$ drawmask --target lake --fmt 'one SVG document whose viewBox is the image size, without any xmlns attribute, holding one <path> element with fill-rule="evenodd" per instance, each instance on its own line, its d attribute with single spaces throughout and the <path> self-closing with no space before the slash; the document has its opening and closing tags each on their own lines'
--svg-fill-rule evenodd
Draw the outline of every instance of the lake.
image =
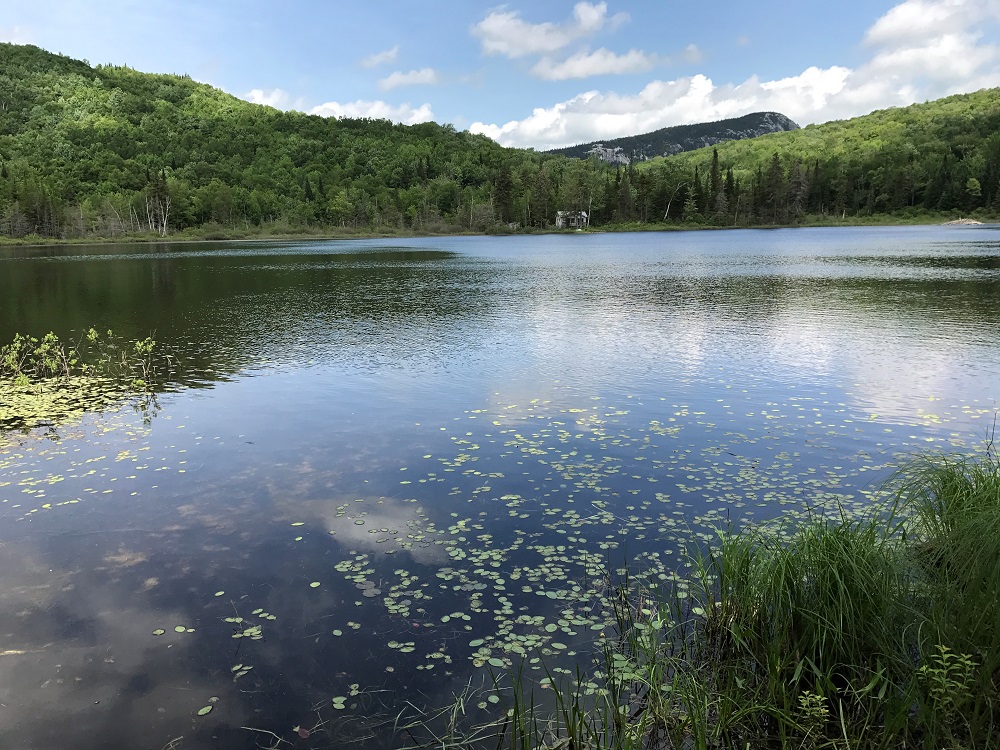
<svg viewBox="0 0 1000 750">
<path fill-rule="evenodd" d="M 626 571 L 651 591 L 682 576 L 684 553 L 708 544 L 720 528 L 863 510 L 901 461 L 923 451 L 981 451 L 994 426 L 1000 395 L 1000 233 L 989 227 L 905 227 L 25 248 L 0 249 L 0 343 L 18 332 L 76 337 L 91 326 L 137 339 L 151 334 L 173 358 L 172 375 L 155 400 L 20 424 L 0 435 L 0 746 L 32 749 L 402 746 L 409 738 L 392 730 L 400 711 L 447 705 L 456 693 L 468 693 L 468 721 L 486 721 L 506 704 L 491 678 L 520 665 L 527 681 L 589 665 L 610 620 L 604 596 Z"/>
</svg>

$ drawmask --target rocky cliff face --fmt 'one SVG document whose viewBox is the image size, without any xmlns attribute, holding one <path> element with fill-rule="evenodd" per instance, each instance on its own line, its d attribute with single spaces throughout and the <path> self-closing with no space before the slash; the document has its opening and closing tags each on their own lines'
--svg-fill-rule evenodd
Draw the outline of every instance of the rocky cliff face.
<svg viewBox="0 0 1000 750">
<path fill-rule="evenodd" d="M 645 134 L 557 149 L 551 152 L 584 159 L 594 155 L 607 162 L 627 164 L 633 161 L 641 161 L 660 156 L 667 156 L 729 141 L 757 137 L 768 133 L 795 130 L 800 127 L 783 114 L 772 112 L 762 112 L 716 122 L 665 128 Z"/>
</svg>

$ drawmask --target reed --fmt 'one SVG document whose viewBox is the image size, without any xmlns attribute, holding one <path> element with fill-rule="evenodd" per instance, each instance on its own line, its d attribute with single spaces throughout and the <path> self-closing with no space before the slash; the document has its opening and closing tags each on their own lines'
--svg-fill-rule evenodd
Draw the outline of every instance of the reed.
<svg viewBox="0 0 1000 750">
<path fill-rule="evenodd" d="M 975 460 L 961 456 L 930 456 L 919 459 L 906 468 L 899 495 L 914 519 L 908 527 L 908 546 L 914 578 L 921 585 L 922 613 L 918 676 L 923 698 L 917 718 L 935 732 L 977 738 L 990 737 L 996 745 L 1000 717 L 997 691 L 1000 686 L 1000 462 L 991 448 L 983 459 Z"/>
</svg>

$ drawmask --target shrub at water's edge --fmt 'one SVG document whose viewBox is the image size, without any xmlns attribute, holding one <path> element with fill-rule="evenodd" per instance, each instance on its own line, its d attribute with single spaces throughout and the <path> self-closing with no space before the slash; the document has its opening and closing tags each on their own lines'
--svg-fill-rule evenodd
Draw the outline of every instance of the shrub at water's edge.
<svg viewBox="0 0 1000 750">
<path fill-rule="evenodd" d="M 61 339 L 52 331 L 41 337 L 17 334 L 10 343 L 0 346 L 0 430 L 21 429 L 58 424 L 86 412 L 104 409 L 132 396 L 140 395 L 144 414 L 148 414 L 155 403 L 154 391 L 165 382 L 171 366 L 171 357 L 159 351 L 152 336 L 134 342 L 122 340 L 110 330 L 103 334 L 92 328 L 74 341 Z"/>
<path fill-rule="evenodd" d="M 1000 747 L 1000 462 L 990 450 L 980 459 L 942 455 L 922 457 L 904 467 L 893 482 L 891 498 L 864 518 L 814 519 L 794 527 L 751 528 L 722 534 L 713 549 L 692 556 L 689 575 L 664 596 L 634 587 L 626 577 L 608 596 L 617 626 L 606 631 L 597 668 L 568 682 L 544 681 L 558 689 L 538 694 L 515 673 L 499 681 L 512 704 L 497 723 L 475 729 L 475 742 L 464 742 L 454 730 L 448 742 L 496 748 L 633 748 L 647 750 L 691 748 L 973 748 Z"/>
</svg>

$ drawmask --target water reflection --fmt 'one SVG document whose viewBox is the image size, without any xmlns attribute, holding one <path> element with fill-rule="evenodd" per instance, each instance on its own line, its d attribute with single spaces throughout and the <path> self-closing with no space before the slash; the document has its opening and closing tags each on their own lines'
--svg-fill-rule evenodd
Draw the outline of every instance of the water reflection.
<svg viewBox="0 0 1000 750">
<path fill-rule="evenodd" d="M 996 329 L 997 252 L 983 248 L 943 257 L 934 234 L 926 240 L 927 251 L 858 254 L 850 244 L 827 250 L 827 234 L 811 256 L 810 248 L 743 248 L 748 239 L 761 242 L 757 232 L 714 233 L 723 249 L 707 253 L 679 238 L 676 249 L 660 237 L 629 236 L 610 253 L 562 238 L 538 238 L 538 257 L 490 255 L 495 245 L 453 240 L 417 241 L 408 249 L 368 243 L 128 247 L 116 252 L 80 248 L 4 251 L 4 285 L 17 293 L 0 295 L 0 339 L 46 327 L 67 336 L 93 325 L 135 338 L 153 333 L 166 350 L 178 353 L 177 384 L 209 383 L 251 370 L 331 361 L 350 366 L 439 368 L 464 361 L 469 348 L 492 351 L 501 368 L 517 338 L 525 339 L 524 321 L 542 321 L 535 329 L 547 337 L 563 337 L 565 332 L 543 330 L 547 321 L 582 321 L 586 327 L 621 320 L 633 332 L 652 334 L 666 327 L 681 330 L 702 327 L 735 342 L 730 330 L 769 330 L 777 320 L 821 318 L 827 331 L 849 331 L 861 320 L 925 339 L 953 335 L 944 328 L 952 324 L 989 338 Z M 446 249 L 455 242 L 466 253 Z"/>
<path fill-rule="evenodd" d="M 135 746 L 190 748 L 268 746 L 280 739 L 303 747 L 398 746 L 390 721 L 408 704 L 440 705 L 471 679 L 476 685 L 525 656 L 561 670 L 586 662 L 608 621 L 601 594 L 627 561 L 650 587 L 670 580 L 685 545 L 704 545 L 718 527 L 798 514 L 860 510 L 901 453 L 976 445 L 996 406 L 1000 367 L 996 277 L 991 265 L 933 270 L 946 239 L 957 257 L 992 257 L 990 246 L 961 248 L 979 234 L 889 230 L 420 240 L 389 248 L 378 242 L 138 248 L 3 253 L 3 283 L 18 293 L 0 295 L 4 333 L 108 327 L 134 337 L 154 330 L 184 365 L 151 421 L 127 408 L 78 414 L 47 439 L 41 430 L 7 434 L 0 457 L 0 745 L 25 748 Z M 486 720 L 491 709 L 471 703 L 470 721 Z M 888 246 L 897 256 L 884 268 L 877 258 Z"/>
</svg>

